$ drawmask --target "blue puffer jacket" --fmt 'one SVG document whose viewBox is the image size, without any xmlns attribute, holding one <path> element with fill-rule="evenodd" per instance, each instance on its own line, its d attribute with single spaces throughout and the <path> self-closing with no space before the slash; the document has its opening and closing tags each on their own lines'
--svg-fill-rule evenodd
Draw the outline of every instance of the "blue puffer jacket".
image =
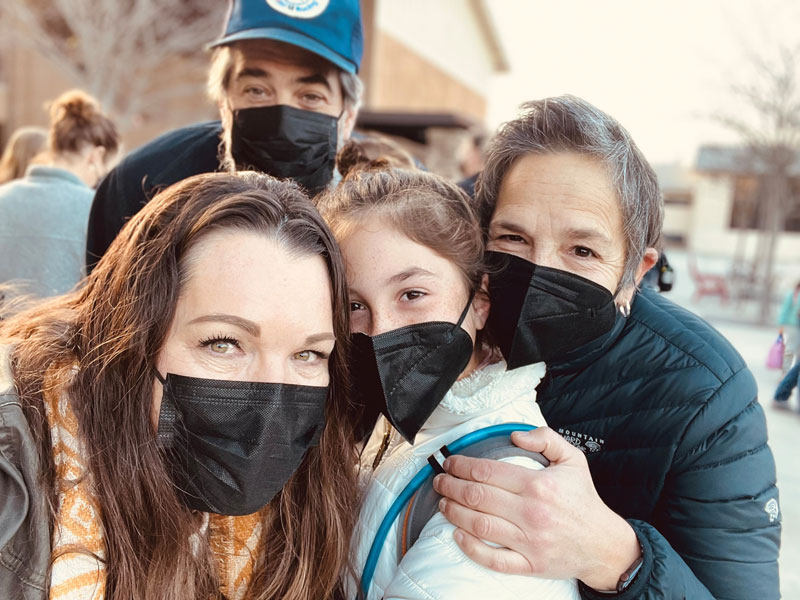
<svg viewBox="0 0 800 600">
<path fill-rule="evenodd" d="M 629 319 L 619 317 L 612 331 L 561 364 L 548 365 L 548 373 L 537 389 L 539 405 L 549 425 L 586 453 L 595 485 L 605 504 L 632 523 L 644 551 L 644 564 L 632 586 L 616 597 L 622 600 L 638 599 L 695 600 L 713 599 L 770 600 L 780 598 L 777 565 L 781 528 L 774 460 L 767 443 L 765 416 L 758 401 L 755 380 L 740 356 L 722 336 L 701 319 L 650 290 L 637 293 Z M 606 598 L 582 587 L 583 598 Z"/>
</svg>

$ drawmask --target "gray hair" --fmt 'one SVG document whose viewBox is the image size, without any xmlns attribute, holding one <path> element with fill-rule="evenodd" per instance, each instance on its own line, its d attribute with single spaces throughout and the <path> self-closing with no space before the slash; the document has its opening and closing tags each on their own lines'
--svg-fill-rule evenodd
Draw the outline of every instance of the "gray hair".
<svg viewBox="0 0 800 600">
<path fill-rule="evenodd" d="M 476 198 L 485 234 L 494 211 L 503 178 L 518 158 L 527 155 L 572 152 L 588 155 L 598 159 L 607 167 L 621 207 L 626 247 L 626 261 L 618 291 L 635 286 L 636 271 L 648 247 L 660 249 L 663 218 L 663 200 L 655 173 L 627 131 L 612 117 L 580 98 L 567 95 L 522 104 L 525 114 L 515 120 L 503 124 L 490 145 L 485 166 L 476 186 Z"/>
</svg>

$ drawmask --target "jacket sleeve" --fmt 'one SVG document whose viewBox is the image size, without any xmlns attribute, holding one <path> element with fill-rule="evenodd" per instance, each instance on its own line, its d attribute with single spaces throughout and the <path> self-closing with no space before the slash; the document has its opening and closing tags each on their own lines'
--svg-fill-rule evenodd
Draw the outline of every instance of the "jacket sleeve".
<svg viewBox="0 0 800 600">
<path fill-rule="evenodd" d="M 142 181 L 133 182 L 125 161 L 124 161 L 105 176 L 96 190 L 89 217 L 87 232 L 86 259 L 86 273 L 90 273 L 96 264 L 105 253 L 116 236 L 125 224 L 141 207 L 147 201 Z"/>
<path fill-rule="evenodd" d="M 38 485 L 38 461 L 34 442 L 15 395 L 10 393 L 0 393 L 0 598 L 19 598 L 25 600 L 45 600 L 48 565 L 50 557 L 49 527 L 44 497 Z"/>
<path fill-rule="evenodd" d="M 679 443 L 655 513 L 659 517 L 651 524 L 629 521 L 637 533 L 644 555 L 643 565 L 630 588 L 617 596 L 618 600 L 690 600 L 775 600 L 779 598 L 778 565 L 781 525 L 774 459 L 768 446 L 765 415 L 757 399 L 756 384 L 749 370 L 744 367 L 719 386 L 690 422 Z M 581 586 L 582 597 L 593 600 L 605 597 Z"/>
<path fill-rule="evenodd" d="M 483 567 L 465 555 L 453 538 L 456 527 L 449 523 L 442 514 L 437 512 L 426 525 L 419 538 L 403 557 L 394 577 L 384 592 L 383 599 L 426 600 L 463 600 L 467 598 L 489 598 L 493 600 L 520 600 L 524 598 L 534 598 L 538 600 L 580 600 L 576 580 L 552 580 L 520 575 L 501 574 Z M 532 468 L 542 468 L 530 459 L 523 457 L 507 457 L 504 461 Z"/>
</svg>

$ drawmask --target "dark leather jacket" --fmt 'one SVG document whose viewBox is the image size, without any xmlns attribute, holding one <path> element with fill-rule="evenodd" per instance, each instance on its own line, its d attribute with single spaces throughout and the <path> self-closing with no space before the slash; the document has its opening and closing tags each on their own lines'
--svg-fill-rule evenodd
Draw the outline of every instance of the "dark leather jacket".
<svg viewBox="0 0 800 600">
<path fill-rule="evenodd" d="M 44 497 L 39 484 L 39 467 L 36 447 L 14 387 L 8 365 L 8 348 L 0 347 L 0 598 L 11 600 L 44 600 L 47 596 L 47 575 L 51 551 L 49 525 Z"/>
</svg>

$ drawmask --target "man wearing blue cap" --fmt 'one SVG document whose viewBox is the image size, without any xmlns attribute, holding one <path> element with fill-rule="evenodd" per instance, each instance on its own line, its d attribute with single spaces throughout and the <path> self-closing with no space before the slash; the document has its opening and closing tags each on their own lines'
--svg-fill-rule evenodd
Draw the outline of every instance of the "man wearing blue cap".
<svg viewBox="0 0 800 600">
<path fill-rule="evenodd" d="M 282 178 L 292 178 L 313 195 L 326 188 L 334 176 L 336 151 L 352 132 L 363 88 L 357 74 L 363 50 L 363 34 L 358 0 L 232 0 L 224 35 L 210 45 L 212 53 L 208 84 L 209 93 L 219 107 L 221 120 L 196 124 L 166 133 L 129 155 L 101 183 L 95 195 L 89 220 L 87 246 L 87 270 L 96 264 L 127 220 L 161 189 L 193 175 L 221 170 L 257 170 Z"/>
</svg>

